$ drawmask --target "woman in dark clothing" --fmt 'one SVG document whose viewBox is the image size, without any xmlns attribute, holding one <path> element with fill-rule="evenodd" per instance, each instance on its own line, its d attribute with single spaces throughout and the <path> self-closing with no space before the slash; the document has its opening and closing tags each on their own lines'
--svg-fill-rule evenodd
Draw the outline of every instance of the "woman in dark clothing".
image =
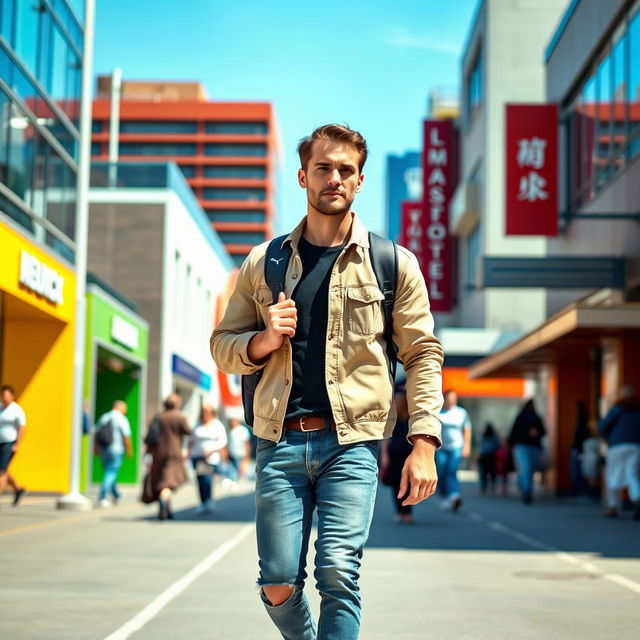
<svg viewBox="0 0 640 640">
<path fill-rule="evenodd" d="M 185 467 L 186 451 L 183 447 L 183 439 L 192 433 L 184 416 L 179 410 L 182 401 L 178 395 L 171 393 L 164 402 L 164 411 L 156 415 L 152 421 L 145 439 L 147 450 L 152 456 L 152 464 L 144 485 L 142 501 L 146 503 L 159 502 L 159 520 L 173 519 L 170 502 L 172 493 L 187 481 Z"/>
<path fill-rule="evenodd" d="M 522 499 L 525 504 L 531 504 L 533 497 L 533 474 L 539 469 L 542 455 L 542 446 L 541 441 L 546 432 L 541 419 L 536 412 L 532 400 L 528 400 L 516 418 L 508 440 L 509 444 L 512 448 Z"/>
<path fill-rule="evenodd" d="M 589 425 L 589 414 L 585 402 L 579 401 L 577 404 L 577 413 L 576 424 L 570 458 L 571 484 L 571 491 L 573 496 L 588 495 L 589 491 L 588 484 L 582 472 L 582 458 L 584 441 L 591 437 Z"/>
<path fill-rule="evenodd" d="M 500 440 L 491 422 L 487 423 L 484 431 L 481 437 L 479 449 L 478 462 L 481 492 L 485 494 L 488 484 L 493 492 L 495 490 L 496 474 L 496 454 L 500 446 Z"/>
<path fill-rule="evenodd" d="M 396 425 L 391 438 L 383 441 L 381 451 L 381 466 L 380 475 L 383 483 L 392 488 L 396 512 L 395 521 L 407 524 L 413 523 L 412 506 L 403 506 L 402 503 L 405 498 L 397 498 L 400 487 L 402 470 L 406 460 L 412 450 L 412 445 L 407 441 L 409 415 L 405 389 L 404 385 L 396 385 L 395 401 L 398 415 Z"/>
</svg>

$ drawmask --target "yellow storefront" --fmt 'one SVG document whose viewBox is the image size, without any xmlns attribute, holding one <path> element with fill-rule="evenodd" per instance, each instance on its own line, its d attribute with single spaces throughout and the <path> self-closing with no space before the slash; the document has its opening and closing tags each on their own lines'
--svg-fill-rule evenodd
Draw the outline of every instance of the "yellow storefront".
<svg viewBox="0 0 640 640">
<path fill-rule="evenodd" d="M 0 380 L 15 387 L 17 401 L 26 412 L 27 426 L 21 447 L 11 463 L 10 472 L 19 483 L 31 491 L 68 492 L 69 486 L 72 410 L 75 292 L 75 272 L 22 235 L 0 222 Z"/>
</svg>

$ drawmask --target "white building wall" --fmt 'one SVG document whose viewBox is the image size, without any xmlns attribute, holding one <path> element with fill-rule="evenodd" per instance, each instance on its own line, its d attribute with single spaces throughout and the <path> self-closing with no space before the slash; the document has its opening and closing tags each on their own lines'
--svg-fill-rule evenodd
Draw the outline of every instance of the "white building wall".
<svg viewBox="0 0 640 640">
<path fill-rule="evenodd" d="M 191 396 L 183 409 L 192 422 L 196 420 L 202 402 L 209 402 L 217 407 L 220 400 L 217 372 L 209 350 L 209 338 L 212 330 L 215 300 L 225 287 L 229 273 L 225 265 L 206 239 L 178 196 L 172 191 L 166 191 L 164 260 L 165 268 L 162 329 L 163 353 L 161 379 L 161 391 L 163 396 L 174 390 L 176 381 L 172 371 L 172 355 L 176 354 L 201 371 L 212 377 L 211 392 L 193 387 Z M 188 381 L 180 380 L 181 385 L 188 386 Z M 176 254 L 180 256 L 176 265 Z"/>
</svg>

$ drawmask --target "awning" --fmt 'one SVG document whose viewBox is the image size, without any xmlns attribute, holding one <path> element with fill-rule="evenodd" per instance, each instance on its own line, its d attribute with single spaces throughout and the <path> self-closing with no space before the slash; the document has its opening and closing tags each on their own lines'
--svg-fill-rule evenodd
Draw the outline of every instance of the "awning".
<svg viewBox="0 0 640 640">
<path fill-rule="evenodd" d="M 469 373 L 472 379 L 488 376 L 517 377 L 536 372 L 541 366 L 556 363 L 560 347 L 582 348 L 587 349 L 598 346 L 603 337 L 617 337 L 632 333 L 637 335 L 640 330 L 640 303 L 628 303 L 610 304 L 594 306 L 585 302 L 576 302 L 566 307 L 550 318 L 541 326 L 504 348 L 481 359 L 472 366 Z"/>
</svg>

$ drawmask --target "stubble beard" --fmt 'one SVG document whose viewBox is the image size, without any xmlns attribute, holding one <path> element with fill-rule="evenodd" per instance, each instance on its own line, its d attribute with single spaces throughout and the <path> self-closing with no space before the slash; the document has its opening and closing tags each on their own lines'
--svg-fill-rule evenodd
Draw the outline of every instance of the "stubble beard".
<svg viewBox="0 0 640 640">
<path fill-rule="evenodd" d="M 353 199 L 344 201 L 344 205 L 342 207 L 338 208 L 333 207 L 322 202 L 321 195 L 315 199 L 315 203 L 308 196 L 308 202 L 315 210 L 324 215 L 331 216 L 343 216 L 350 211 Z"/>
</svg>

